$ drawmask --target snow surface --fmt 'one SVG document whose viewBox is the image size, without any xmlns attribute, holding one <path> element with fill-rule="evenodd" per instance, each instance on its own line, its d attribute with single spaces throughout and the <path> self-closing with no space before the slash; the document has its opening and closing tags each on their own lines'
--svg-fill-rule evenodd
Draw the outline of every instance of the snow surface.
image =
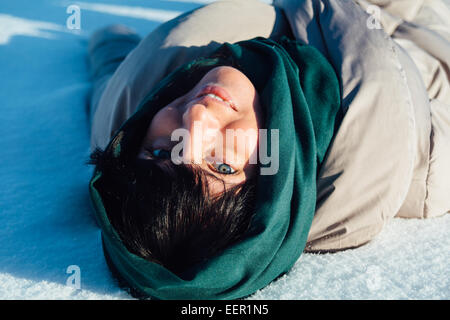
<svg viewBox="0 0 450 320">
<path fill-rule="evenodd" d="M 90 88 L 86 62 L 87 38 L 92 31 L 105 25 L 119 22 L 134 28 L 143 36 L 164 21 L 212 1 L 188 0 L 148 1 L 140 0 L 88 1 L 78 2 L 81 8 L 81 30 L 70 30 L 66 27 L 67 7 L 75 2 L 52 0 L 31 1 L 23 0 L 5 0 L 0 3 L 0 182 L 0 299 L 132 299 L 127 293 L 119 289 L 104 261 L 100 240 L 100 232 L 93 219 L 87 185 L 92 170 L 84 164 L 88 157 L 89 138 L 85 104 Z M 450 263 L 450 214 L 442 217 L 426 220 L 408 220 L 394 219 L 374 241 L 360 248 L 333 254 L 320 255 L 304 254 L 289 273 L 253 295 L 249 299 L 450 299 L 450 288 L 448 274 Z M 80 290 L 76 286 L 70 267 L 79 268 Z"/>
</svg>

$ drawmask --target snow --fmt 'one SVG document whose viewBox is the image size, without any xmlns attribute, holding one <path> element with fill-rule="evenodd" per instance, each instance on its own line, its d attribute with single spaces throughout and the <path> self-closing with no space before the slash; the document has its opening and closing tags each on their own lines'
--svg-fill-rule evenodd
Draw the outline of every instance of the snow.
<svg viewBox="0 0 450 320">
<path fill-rule="evenodd" d="M 143 36 L 168 19 L 212 1 L 196 0 L 145 1 L 141 0 L 88 1 L 78 2 L 81 9 L 81 30 L 67 29 L 67 7 L 75 2 L 48 0 L 35 1 L 9 0 L 0 3 L 0 151 L 0 299 L 131 299 L 130 295 L 120 289 L 110 274 L 103 257 L 100 240 L 100 232 L 94 221 L 87 186 L 92 170 L 84 163 L 88 158 L 89 137 L 85 104 L 90 88 L 86 62 L 87 38 L 92 31 L 105 25 L 119 22 L 134 28 Z M 249 299 L 450 299 L 450 287 L 448 276 L 450 261 L 450 214 L 442 217 L 425 220 L 393 219 L 374 241 L 360 248 L 333 254 L 317 255 L 304 253 L 291 271 L 254 295 Z"/>
</svg>

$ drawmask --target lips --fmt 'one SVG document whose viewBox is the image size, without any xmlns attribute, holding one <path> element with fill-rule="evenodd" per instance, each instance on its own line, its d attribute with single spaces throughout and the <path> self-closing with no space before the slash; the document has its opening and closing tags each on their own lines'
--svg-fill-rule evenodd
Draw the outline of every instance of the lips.
<svg viewBox="0 0 450 320">
<path fill-rule="evenodd" d="M 233 110 L 238 111 L 238 110 L 235 104 L 232 100 L 231 97 L 225 89 L 221 87 L 214 85 L 206 85 L 196 97 L 197 98 L 201 97 L 206 98 L 214 99 L 215 101 L 222 102 L 227 101 L 226 105 L 232 108 Z M 219 97 L 225 101 L 221 101 L 211 97 L 205 96 L 209 94 L 213 94 Z"/>
</svg>

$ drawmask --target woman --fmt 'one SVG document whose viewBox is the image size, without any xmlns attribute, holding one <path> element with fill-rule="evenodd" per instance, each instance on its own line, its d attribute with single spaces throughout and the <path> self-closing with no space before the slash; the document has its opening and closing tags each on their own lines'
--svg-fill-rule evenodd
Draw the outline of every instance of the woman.
<svg viewBox="0 0 450 320">
<path fill-rule="evenodd" d="M 381 31 L 360 30 L 368 16 L 356 4 L 347 1 L 293 2 L 280 0 L 278 8 L 251 1 L 216 2 L 162 25 L 145 39 L 129 54 L 139 41 L 136 35 L 123 27 L 113 27 L 97 33 L 91 41 L 91 59 L 96 81 L 91 107 L 93 118 L 92 146 L 102 148 L 93 154 L 96 171 L 90 185 L 98 220 L 103 232 L 104 251 L 110 265 L 136 293 L 161 299 L 186 298 L 238 298 L 246 296 L 263 287 L 290 268 L 305 248 L 310 251 L 332 251 L 358 246 L 374 237 L 387 219 L 405 211 L 413 203 L 407 199 L 422 190 L 409 181 L 421 173 L 423 165 L 412 152 L 424 147 L 412 132 L 411 120 L 419 103 L 424 89 L 414 82 L 416 69 L 404 67 L 411 61 L 394 56 L 395 51 Z M 225 139 L 227 130 L 239 129 L 254 132 L 246 137 L 247 148 L 236 148 Z M 371 108 L 358 108 L 362 95 L 368 100 L 382 85 L 374 80 L 387 78 L 398 79 L 394 85 L 382 86 L 385 97 L 378 96 L 366 102 Z M 434 215 L 443 213 L 450 207 L 446 201 L 425 199 L 425 203 L 432 206 Z M 261 145 L 273 155 L 276 170 L 263 171 L 268 165 L 261 156 Z M 396 150 L 390 156 L 391 163 L 377 164 L 385 155 L 376 144 L 380 142 L 386 152 Z M 379 128 L 380 123 L 387 125 L 399 130 L 394 139 Z M 355 61 L 355 45 L 358 49 L 371 48 L 362 61 Z M 439 196 L 449 183 L 436 180 L 439 187 L 434 194 Z M 173 133 L 180 128 L 184 133 L 181 145 L 174 137 Z M 363 176 L 359 170 L 368 168 L 372 161 L 378 167 Z M 225 30 L 220 19 L 230 26 L 230 17 L 238 17 L 232 23 L 235 29 Z M 353 17 L 354 26 L 345 25 L 343 13 Z M 438 90 L 434 98 L 445 99 L 445 90 Z M 204 32 L 192 32 L 193 26 L 205 27 Z M 384 101 L 396 103 L 397 109 L 386 107 Z M 448 170 L 439 160 L 433 168 Z M 383 178 L 388 176 L 394 180 L 388 187 Z M 191 31 L 186 38 L 179 35 L 180 30 Z M 396 67 L 401 60 L 406 76 Z M 448 159 L 441 147 L 433 149 Z M 257 163 L 250 161 L 255 153 L 259 155 Z M 359 183 L 348 183 L 356 177 L 361 179 Z M 357 193 L 368 185 L 362 197 Z M 239 28 L 239 22 L 244 23 L 249 28 Z M 370 112 L 372 122 L 363 112 Z M 260 128 L 271 136 L 261 134 Z"/>
</svg>

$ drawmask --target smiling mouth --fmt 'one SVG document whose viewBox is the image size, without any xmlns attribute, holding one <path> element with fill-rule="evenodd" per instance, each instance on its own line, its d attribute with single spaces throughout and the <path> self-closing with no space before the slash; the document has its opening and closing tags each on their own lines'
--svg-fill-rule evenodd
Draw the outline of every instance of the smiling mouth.
<svg viewBox="0 0 450 320">
<path fill-rule="evenodd" d="M 227 92 L 222 88 L 218 86 L 209 85 L 205 86 L 202 90 L 196 97 L 197 98 L 203 97 L 204 98 L 210 98 L 225 104 L 229 107 L 233 109 L 234 111 L 238 111 L 237 107 L 236 106 Z"/>
</svg>

